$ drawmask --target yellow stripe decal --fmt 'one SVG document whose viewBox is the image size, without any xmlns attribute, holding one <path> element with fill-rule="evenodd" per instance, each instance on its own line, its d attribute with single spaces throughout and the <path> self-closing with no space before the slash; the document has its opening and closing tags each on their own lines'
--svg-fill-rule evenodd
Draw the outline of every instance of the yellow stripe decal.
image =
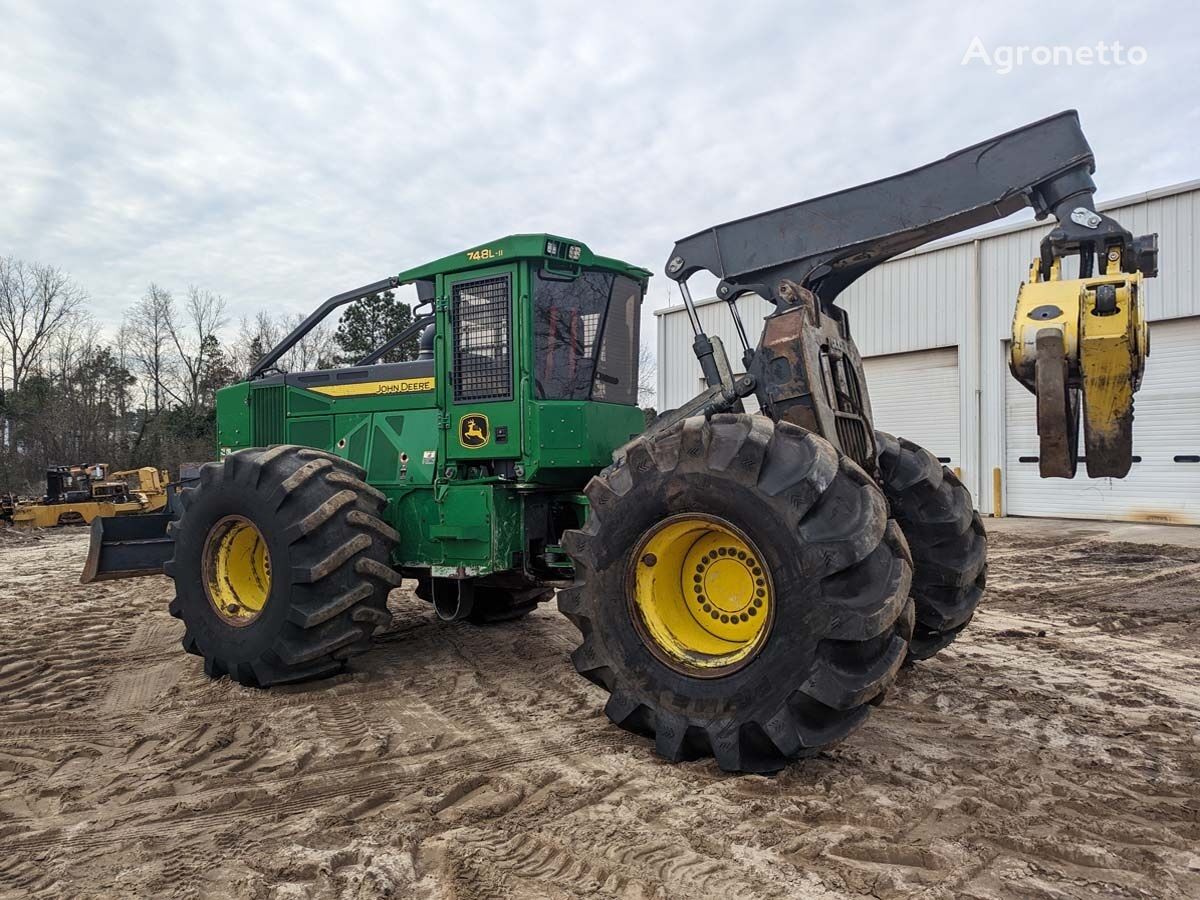
<svg viewBox="0 0 1200 900">
<path fill-rule="evenodd" d="M 391 395 L 433 391 L 437 380 L 433 377 L 327 385 L 310 387 L 306 390 L 334 397 Z"/>
</svg>

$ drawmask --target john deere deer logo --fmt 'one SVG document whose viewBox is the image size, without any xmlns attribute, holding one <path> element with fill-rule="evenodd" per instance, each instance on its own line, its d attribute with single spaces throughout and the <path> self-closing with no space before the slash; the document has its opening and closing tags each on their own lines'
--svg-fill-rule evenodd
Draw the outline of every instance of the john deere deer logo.
<svg viewBox="0 0 1200 900">
<path fill-rule="evenodd" d="M 486 415 L 475 413 L 465 415 L 460 419 L 459 428 L 459 438 L 461 446 L 472 449 L 482 447 L 488 444 L 490 435 L 489 421 Z"/>
</svg>

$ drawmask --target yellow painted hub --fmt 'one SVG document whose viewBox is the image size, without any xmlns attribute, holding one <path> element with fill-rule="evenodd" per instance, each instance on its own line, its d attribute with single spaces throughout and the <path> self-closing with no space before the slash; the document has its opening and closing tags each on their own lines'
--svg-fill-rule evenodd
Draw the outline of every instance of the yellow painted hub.
<svg viewBox="0 0 1200 900">
<path fill-rule="evenodd" d="M 206 540 L 203 558 L 203 575 L 206 594 L 215 611 L 227 622 L 236 626 L 247 625 L 258 617 L 266 605 L 271 585 L 271 562 L 265 540 L 255 525 L 242 516 L 228 516 L 215 524 L 210 530 Z"/>
<path fill-rule="evenodd" d="M 727 521 L 701 514 L 684 514 L 659 523 L 644 536 L 631 560 L 629 584 L 631 606 L 639 629 L 651 650 L 670 666 L 691 673 L 715 678 L 743 665 L 762 647 L 773 617 L 772 582 L 760 552 L 748 538 Z"/>
</svg>

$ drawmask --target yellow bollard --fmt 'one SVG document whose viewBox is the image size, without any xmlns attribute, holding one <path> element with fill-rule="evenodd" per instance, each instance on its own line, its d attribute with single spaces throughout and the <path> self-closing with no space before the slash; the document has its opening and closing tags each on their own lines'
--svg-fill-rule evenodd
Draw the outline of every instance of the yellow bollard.
<svg viewBox="0 0 1200 900">
<path fill-rule="evenodd" d="M 993 468 L 993 516 L 998 518 L 1003 517 L 1002 486 L 1002 476 L 1000 467 Z"/>
</svg>

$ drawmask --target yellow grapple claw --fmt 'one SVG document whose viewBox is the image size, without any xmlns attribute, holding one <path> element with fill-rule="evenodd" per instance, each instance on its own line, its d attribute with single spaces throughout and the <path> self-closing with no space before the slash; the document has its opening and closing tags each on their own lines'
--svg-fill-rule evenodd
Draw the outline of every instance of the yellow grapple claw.
<svg viewBox="0 0 1200 900">
<path fill-rule="evenodd" d="M 1141 301 L 1142 273 L 1119 271 L 1119 254 L 1113 251 L 1103 275 L 1076 279 L 1062 279 L 1060 260 L 1055 261 L 1044 279 L 1039 259 L 1031 266 L 1029 280 L 1021 286 L 1014 317 L 1010 361 L 1011 374 L 1038 398 L 1039 464 L 1042 477 L 1073 477 L 1076 469 L 1080 407 L 1083 414 L 1086 465 L 1089 477 L 1125 477 L 1132 463 L 1133 397 L 1140 385 L 1149 348 L 1148 332 Z"/>
</svg>

